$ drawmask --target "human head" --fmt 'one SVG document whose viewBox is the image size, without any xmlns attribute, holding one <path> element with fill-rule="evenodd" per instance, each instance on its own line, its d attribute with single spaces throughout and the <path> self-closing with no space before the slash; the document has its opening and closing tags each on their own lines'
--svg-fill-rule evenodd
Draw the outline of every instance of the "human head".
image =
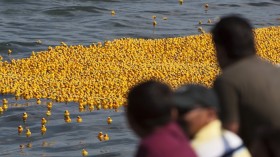
<svg viewBox="0 0 280 157">
<path fill-rule="evenodd" d="M 131 127 L 138 136 L 143 137 L 151 133 L 154 129 L 167 123 L 171 120 L 171 103 L 170 98 L 172 94 L 172 91 L 169 86 L 163 83 L 151 80 L 139 84 L 135 86 L 129 91 L 128 95 L 127 114 L 128 122 Z"/>
<path fill-rule="evenodd" d="M 246 57 L 251 56 L 256 54 L 255 43 L 253 29 L 250 23 L 245 19 L 236 15 L 231 15 L 233 16 L 228 16 L 223 18 L 216 24 L 212 30 L 212 36 L 215 46 L 217 54 L 217 58 L 220 66 L 222 69 L 229 65 Z"/>
<path fill-rule="evenodd" d="M 173 95 L 173 102 L 176 107 L 178 110 L 179 116 L 178 121 L 190 138 L 193 138 L 198 131 L 205 126 L 211 122 L 217 119 L 217 114 L 219 106 L 218 99 L 214 90 L 208 88 L 201 85 L 197 85 L 192 84 L 188 85 L 185 85 L 181 87 L 176 90 L 175 91 Z"/>
</svg>

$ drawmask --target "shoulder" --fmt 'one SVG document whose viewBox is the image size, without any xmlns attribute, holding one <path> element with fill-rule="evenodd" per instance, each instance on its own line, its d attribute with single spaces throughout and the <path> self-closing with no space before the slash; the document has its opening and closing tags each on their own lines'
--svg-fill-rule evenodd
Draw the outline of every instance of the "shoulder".
<svg viewBox="0 0 280 157">
<path fill-rule="evenodd" d="M 226 138 L 229 143 L 229 144 L 231 147 L 232 148 L 239 147 L 237 146 L 243 145 L 243 142 L 239 136 L 232 132 L 227 130 L 224 130 L 223 133 L 224 137 Z"/>
<path fill-rule="evenodd" d="M 138 153 L 140 150 L 146 153 L 145 157 L 149 156 L 158 157 L 156 156 L 164 157 L 171 156 L 175 156 L 179 157 L 188 155 L 191 157 L 195 156 L 193 151 L 187 138 L 184 134 L 181 128 L 175 123 L 174 124 L 170 124 L 157 130 L 151 135 L 142 140 L 141 144 L 139 148 L 139 149 Z"/>
<path fill-rule="evenodd" d="M 224 133 L 223 133 L 230 146 L 232 149 L 236 149 L 236 148 L 240 147 L 240 149 L 238 149 L 233 153 L 233 157 L 251 157 L 251 155 L 249 151 L 246 147 L 247 146 L 244 146 L 242 139 L 237 135 L 232 132 L 225 130 Z"/>
</svg>

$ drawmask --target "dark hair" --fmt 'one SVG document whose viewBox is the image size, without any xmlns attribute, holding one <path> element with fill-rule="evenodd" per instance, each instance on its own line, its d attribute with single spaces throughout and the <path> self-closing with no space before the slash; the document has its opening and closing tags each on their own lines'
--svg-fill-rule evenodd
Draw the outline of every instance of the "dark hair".
<svg viewBox="0 0 280 157">
<path fill-rule="evenodd" d="M 170 97 L 172 93 L 172 91 L 169 87 L 168 85 L 155 81 L 152 80 L 138 84 L 129 91 L 128 95 L 127 116 L 128 114 L 130 119 L 131 117 L 135 123 L 142 128 L 144 128 L 148 130 L 152 130 L 154 127 L 158 126 L 163 125 L 170 121 L 171 117 L 171 112 L 170 114 L 171 108 Z"/>
<path fill-rule="evenodd" d="M 224 48 L 227 54 L 228 58 L 232 58 L 230 59 L 236 60 L 249 56 L 256 54 L 255 43 L 253 29 L 249 22 L 245 19 L 236 15 L 230 15 L 232 16 L 225 17 L 220 20 L 212 30 L 213 40 L 215 44 Z"/>
<path fill-rule="evenodd" d="M 218 98 L 215 91 L 211 88 L 209 88 L 203 85 L 197 84 L 187 84 L 180 87 L 174 91 L 173 97 L 173 101 L 174 107 L 175 105 L 178 110 L 179 114 L 179 116 L 183 116 L 188 112 L 198 107 L 201 108 L 211 108 L 217 110 L 215 111 L 219 111 L 219 103 Z"/>
</svg>

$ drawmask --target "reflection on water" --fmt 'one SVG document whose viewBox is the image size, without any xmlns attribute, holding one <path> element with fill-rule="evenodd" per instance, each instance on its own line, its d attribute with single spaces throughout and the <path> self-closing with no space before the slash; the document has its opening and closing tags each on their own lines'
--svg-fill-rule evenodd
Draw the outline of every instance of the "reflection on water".
<svg viewBox="0 0 280 157">
<path fill-rule="evenodd" d="M 279 20 L 280 16 L 279 10 L 280 4 L 280 0 L 225 0 L 221 1 L 215 0 L 208 0 L 209 8 L 205 10 L 205 1 L 185 1 L 182 6 L 175 0 L 133 0 L 112 0 L 108 1 L 96 0 L 81 0 L 69 1 L 53 0 L 49 1 L 41 0 L 34 1 L 20 0 L 1 0 L 0 3 L 0 54 L 8 61 L 13 58 L 18 58 L 29 57 L 32 51 L 45 50 L 50 45 L 57 45 L 62 41 L 71 44 L 82 44 L 86 45 L 95 42 L 125 37 L 140 38 L 157 38 L 181 36 L 198 33 L 198 27 L 203 27 L 203 30 L 209 30 L 221 16 L 231 13 L 236 13 L 241 14 L 250 19 L 253 23 L 255 27 L 262 27 L 280 24 Z M 89 156 L 100 156 L 105 157 L 120 156 L 125 157 L 133 156 L 138 140 L 126 124 L 123 108 L 118 112 L 101 110 L 90 112 L 79 112 L 77 103 L 54 103 L 52 110 L 52 116 L 48 117 L 47 130 L 45 135 L 41 136 L 41 118 L 45 116 L 47 109 L 46 104 L 48 100 L 42 100 L 42 105 L 37 105 L 35 100 L 16 100 L 10 95 L 0 96 L 0 99 L 8 98 L 9 102 L 9 110 L 0 116 L 0 156 L 81 156 L 81 151 L 85 148 L 89 152 Z M 16 128 L 20 125 L 27 127 L 31 130 L 32 134 L 30 138 L 26 138 L 25 131 L 19 136 Z M 97 135 L 101 131 L 110 135 L 110 140 L 101 142 L 97 139 Z M 64 123 L 64 110 L 69 110 L 71 114 L 72 123 Z M 29 116 L 25 124 L 22 121 L 22 112 L 27 112 Z M 157 16 L 157 25 L 153 29 L 152 18 L 153 15 Z M 83 119 L 83 123 L 76 123 L 76 117 L 80 115 Z M 108 116 L 112 117 L 113 123 L 109 126 L 106 121 Z M 6 55 L 9 48 L 14 51 L 11 56 Z M 111 16 L 112 9 L 116 12 L 116 16 Z M 207 23 L 210 18 L 211 23 Z"/>
</svg>

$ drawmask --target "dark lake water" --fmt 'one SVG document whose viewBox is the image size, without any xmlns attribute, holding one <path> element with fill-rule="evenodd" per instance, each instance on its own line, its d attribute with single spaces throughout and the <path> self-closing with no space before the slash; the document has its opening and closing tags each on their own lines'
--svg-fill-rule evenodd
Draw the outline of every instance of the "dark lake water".
<svg viewBox="0 0 280 157">
<path fill-rule="evenodd" d="M 109 40 L 126 37 L 137 38 L 159 38 L 183 36 L 194 34 L 198 34 L 197 30 L 199 21 L 203 21 L 202 27 L 206 30 L 212 29 L 213 24 L 207 24 L 207 20 L 210 19 L 215 23 L 221 16 L 227 15 L 232 13 L 241 14 L 252 21 L 255 28 L 262 27 L 280 25 L 280 0 L 210 0 L 206 1 L 198 0 L 184 0 L 183 5 L 179 5 L 178 0 L 35 0 L 0 0 L 0 54 L 6 60 L 13 58 L 20 58 L 29 57 L 32 51 L 46 50 L 49 45 L 59 45 L 61 41 L 74 45 L 79 44 L 88 45 L 94 42 Z M 45 114 L 47 100 L 42 100 L 42 105 L 36 105 L 34 100 L 25 101 L 25 100 L 16 101 L 12 95 L 5 95 L 0 98 L 8 98 L 10 106 L 9 110 L 0 117 L 0 156 L 8 157 L 25 156 L 81 156 L 81 150 L 85 147 L 88 151 L 90 156 L 119 156 L 126 157 L 133 156 L 138 140 L 132 132 L 128 129 L 122 108 L 119 112 L 107 111 L 99 111 L 80 113 L 77 110 L 77 104 L 73 103 L 55 103 L 53 108 L 52 115 L 49 120 L 47 133 L 43 136 L 40 135 L 40 120 Z M 33 132 L 32 137 L 28 139 L 23 135 L 17 136 L 17 126 L 22 124 L 21 118 L 22 112 L 28 112 L 30 118 L 26 124 Z M 71 113 L 73 122 L 78 114 L 83 117 L 83 123 L 74 123 L 66 124 L 63 119 L 63 113 L 67 108 Z M 103 142 L 99 142 L 96 137 L 99 131 L 110 134 L 110 141 Z M 153 29 L 152 20 L 153 15 L 157 16 L 157 26 Z M 107 126 L 106 119 L 110 115 L 113 119 L 113 124 Z M 6 55 L 9 48 L 14 51 L 11 56 Z M 206 12 L 204 6 L 205 2 L 209 4 L 209 8 Z M 111 16 L 112 9 L 116 12 L 116 16 Z M 18 107 L 13 107 L 15 104 L 25 104 Z M 20 149 L 19 145 L 25 145 L 25 148 Z M 28 148 L 28 143 L 32 144 L 32 148 Z M 38 39 L 43 42 L 41 44 L 37 43 Z M 167 16 L 167 20 L 162 19 Z"/>
</svg>

